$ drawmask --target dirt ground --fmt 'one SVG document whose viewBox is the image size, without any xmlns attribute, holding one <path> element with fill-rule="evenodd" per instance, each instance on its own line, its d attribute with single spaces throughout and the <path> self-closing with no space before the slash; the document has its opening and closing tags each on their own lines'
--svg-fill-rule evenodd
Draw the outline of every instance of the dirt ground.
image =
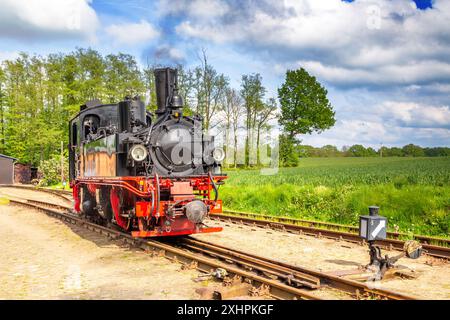
<svg viewBox="0 0 450 320">
<path fill-rule="evenodd" d="M 0 197 L 6 197 L 6 198 L 10 197 L 14 198 L 15 197 L 24 198 L 39 201 L 43 201 L 55 204 L 69 206 L 70 204 L 69 202 L 58 196 L 50 193 L 39 191 L 24 189 L 1 187 L 0 190 Z"/>
<path fill-rule="evenodd" d="M 360 265 L 366 265 L 369 261 L 369 254 L 368 247 L 342 241 L 340 242 L 328 239 L 319 239 L 311 236 L 299 235 L 248 226 L 239 226 L 228 223 L 213 221 L 209 221 L 207 225 L 222 226 L 225 230 L 220 233 L 195 235 L 194 237 L 240 250 L 282 261 L 295 265 L 326 272 L 355 269 Z M 379 282 L 366 282 L 376 288 L 388 289 L 424 299 L 450 299 L 450 263 L 440 263 L 433 266 L 426 264 L 433 259 L 423 256 L 416 260 L 405 258 L 400 259 L 396 265 L 406 267 L 419 275 L 417 279 L 404 279 L 397 277 Z M 399 251 L 382 251 L 391 256 L 397 255 Z"/>
<path fill-rule="evenodd" d="M 0 247 L 0 299 L 198 299 L 195 289 L 203 287 L 208 283 L 197 283 L 193 281 L 199 273 L 193 270 L 180 271 L 180 264 L 172 263 L 163 257 L 151 257 L 140 250 L 133 250 L 123 246 L 119 242 L 110 240 L 105 237 L 83 228 L 66 224 L 37 211 L 4 205 L 0 205 L 0 233 L 2 240 Z"/>
</svg>

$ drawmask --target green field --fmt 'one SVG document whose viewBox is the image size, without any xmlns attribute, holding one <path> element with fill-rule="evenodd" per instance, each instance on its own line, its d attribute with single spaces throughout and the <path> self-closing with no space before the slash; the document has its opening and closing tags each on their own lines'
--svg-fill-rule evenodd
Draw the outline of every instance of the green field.
<svg viewBox="0 0 450 320">
<path fill-rule="evenodd" d="M 279 215 L 357 225 L 359 215 L 367 214 L 369 205 L 380 205 L 380 214 L 389 218 L 390 230 L 397 224 L 400 231 L 448 237 L 450 230 L 450 158 L 303 158 L 297 168 L 283 168 L 275 175 L 261 175 L 259 170 L 248 170 L 228 171 L 229 178 L 219 191 L 225 208 L 242 211 Z"/>
</svg>

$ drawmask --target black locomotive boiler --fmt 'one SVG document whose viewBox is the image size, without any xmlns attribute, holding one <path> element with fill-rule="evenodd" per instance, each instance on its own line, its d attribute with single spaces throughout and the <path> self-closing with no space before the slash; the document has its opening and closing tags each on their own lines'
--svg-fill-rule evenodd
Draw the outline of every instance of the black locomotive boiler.
<svg viewBox="0 0 450 320">
<path fill-rule="evenodd" d="M 177 80 L 177 71 L 170 68 L 155 69 L 155 79 L 157 102 L 157 109 L 154 115 L 146 111 L 144 103 L 137 97 L 128 98 L 116 104 L 102 104 L 99 100 L 91 101 L 80 107 L 80 111 L 70 122 L 69 166 L 70 178 L 75 204 L 75 211 L 103 224 L 113 224 L 137 237 L 169 236 L 221 231 L 221 228 L 213 228 L 205 225 L 204 220 L 210 212 L 218 213 L 222 212 L 222 202 L 218 198 L 218 185 L 222 184 L 227 175 L 221 174 L 221 163 L 225 155 L 223 149 L 214 147 L 214 137 L 204 134 L 201 116 L 185 116 L 182 111 L 183 101 L 178 93 Z"/>
</svg>

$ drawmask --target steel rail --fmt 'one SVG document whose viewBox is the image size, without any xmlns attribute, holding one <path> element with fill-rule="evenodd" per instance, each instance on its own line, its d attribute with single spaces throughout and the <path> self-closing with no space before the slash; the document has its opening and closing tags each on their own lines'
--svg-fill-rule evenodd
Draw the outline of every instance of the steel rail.
<svg viewBox="0 0 450 320">
<path fill-rule="evenodd" d="M 132 238 L 129 234 L 92 223 L 61 210 L 68 211 L 72 208 L 34 200 L 9 200 L 14 204 L 22 205 L 41 210 L 64 221 L 82 225 L 91 230 L 105 234 L 113 238 L 122 238 L 128 243 L 135 245 L 143 249 L 166 257 L 171 260 L 180 262 L 185 266 L 192 266 L 201 271 L 208 273 L 219 268 L 226 270 L 230 275 L 234 275 L 251 282 L 254 288 L 266 288 L 273 298 L 282 299 L 320 299 L 306 290 L 301 289 L 297 287 L 306 287 L 312 289 L 324 286 L 333 288 L 347 293 L 358 299 L 367 298 L 405 300 L 417 299 L 415 297 L 383 289 L 373 289 L 362 283 L 356 281 L 345 279 L 332 275 L 266 258 L 188 237 L 177 239 L 174 244 L 172 240 L 157 241 Z M 180 246 L 196 253 L 192 253 L 179 248 Z M 213 257 L 213 259 L 204 257 L 204 254 Z"/>
<path fill-rule="evenodd" d="M 359 229 L 357 226 L 311 220 L 301 219 L 283 216 L 263 215 L 265 214 L 252 213 L 229 210 L 224 210 L 225 214 L 240 216 L 257 219 L 297 225 L 303 225 L 316 228 L 333 230 L 338 231 L 343 231 L 351 233 L 358 233 Z M 400 240 L 403 238 L 408 239 L 412 238 L 424 244 L 437 245 L 446 247 L 450 247 L 450 239 L 420 235 L 415 235 L 399 232 L 389 232 L 388 230 L 387 235 L 390 239 L 396 239 Z"/>
<path fill-rule="evenodd" d="M 281 278 L 286 281 L 297 278 L 304 280 L 306 276 L 310 277 L 308 285 L 312 284 L 317 285 L 314 281 L 320 280 L 319 285 L 325 285 L 347 293 L 357 298 L 368 298 L 402 300 L 411 300 L 416 298 L 408 295 L 384 289 L 376 289 L 370 288 L 365 284 L 357 281 L 346 279 L 323 272 L 316 271 L 308 268 L 292 265 L 276 260 L 270 259 L 238 250 L 201 240 L 188 237 L 189 238 L 180 239 L 181 245 L 197 252 L 201 252 L 215 257 L 222 256 L 222 259 L 227 259 L 239 262 L 239 258 L 245 261 L 241 264 L 245 267 L 251 266 L 251 262 L 255 261 L 268 269 L 274 266 L 277 271 L 283 271 Z M 272 274 L 277 276 L 276 272 Z"/>
<path fill-rule="evenodd" d="M 297 220 L 304 223 L 304 224 L 300 224 L 294 219 L 289 218 L 284 220 L 277 217 L 267 216 L 259 216 L 255 214 L 259 218 L 250 218 L 246 216 L 242 216 L 237 214 L 214 214 L 210 213 L 210 219 L 217 220 L 231 223 L 235 223 L 251 226 L 266 228 L 294 233 L 299 233 L 318 237 L 322 237 L 337 240 L 342 240 L 355 243 L 364 244 L 364 240 L 359 237 L 358 233 L 354 232 L 342 231 L 324 228 L 319 228 L 308 225 L 303 225 L 306 223 L 310 223 L 310 221 L 304 220 Z M 430 237 L 420 236 L 415 236 L 414 239 L 419 240 L 427 254 L 437 258 L 449 260 L 450 258 L 450 247 L 429 244 L 423 239 L 430 239 Z M 385 248 L 392 249 L 403 250 L 403 248 L 405 241 L 397 239 L 387 238 L 389 239 L 377 241 L 377 244 Z M 450 244 L 450 239 L 431 238 L 440 240 Z M 288 223 L 285 221 L 296 221 L 296 223 Z M 327 223 L 322 223 L 320 224 L 324 225 Z"/>
<path fill-rule="evenodd" d="M 323 230 L 338 231 L 337 235 L 354 234 L 358 233 L 358 227 L 349 225 L 327 222 L 302 219 L 288 217 L 264 215 L 256 213 L 245 212 L 229 210 L 224 210 L 224 214 L 211 214 L 211 217 L 216 218 L 223 216 L 235 221 L 235 217 L 252 219 L 244 221 L 256 222 L 263 221 L 274 222 L 273 227 L 275 230 L 277 228 L 282 229 L 289 225 L 311 227 L 305 231 L 317 229 L 319 233 Z M 400 232 L 387 232 L 388 240 L 400 240 L 400 242 L 392 241 L 393 245 L 397 244 L 396 249 L 401 249 L 400 245 L 403 246 L 402 238 L 409 239 L 411 238 L 420 242 L 429 253 L 440 258 L 449 259 L 450 253 L 450 239 L 441 238 L 421 235 L 412 235 Z M 22 188 L 31 190 L 47 192 L 57 195 L 71 195 L 71 191 L 43 188 L 39 188 L 27 186 L 11 185 L 0 185 L 0 187 Z M 346 238 L 352 237 L 355 241 L 355 236 L 347 236 Z M 64 199 L 71 200 L 69 199 L 63 196 Z M 268 223 L 267 227 L 272 227 Z M 445 247 L 449 248 L 446 251 Z M 313 234 L 318 234 L 313 232 Z"/>
<path fill-rule="evenodd" d="M 319 297 L 305 290 L 290 286 L 281 282 L 235 266 L 212 258 L 208 258 L 203 255 L 192 253 L 186 250 L 160 241 L 134 238 L 130 235 L 126 233 L 99 225 L 74 216 L 73 214 L 49 208 L 53 206 L 60 208 L 64 206 L 55 205 L 34 200 L 29 201 L 9 199 L 10 203 L 14 205 L 18 205 L 40 210 L 67 223 L 76 224 L 114 239 L 122 239 L 127 243 L 142 249 L 154 255 L 163 256 L 171 260 L 176 261 L 188 268 L 193 267 L 200 271 L 208 273 L 218 269 L 225 269 L 230 276 L 235 275 L 248 282 L 257 290 L 259 289 L 263 292 L 267 292 L 271 297 L 278 299 L 322 300 Z"/>
</svg>

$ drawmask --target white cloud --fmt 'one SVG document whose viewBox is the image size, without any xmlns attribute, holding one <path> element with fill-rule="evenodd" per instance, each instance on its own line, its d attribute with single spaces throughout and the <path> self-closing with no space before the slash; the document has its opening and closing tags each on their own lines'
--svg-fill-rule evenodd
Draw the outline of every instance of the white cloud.
<svg viewBox="0 0 450 320">
<path fill-rule="evenodd" d="M 450 81 L 450 6 L 449 0 L 435 0 L 432 9 L 418 10 L 412 1 L 370 0 L 360 0 L 349 3 L 339 0 L 318 1 L 314 0 L 295 0 L 275 1 L 267 0 L 243 4 L 239 2 L 227 1 L 220 2 L 229 9 L 211 19 L 196 19 L 190 10 L 186 10 L 186 16 L 175 29 L 181 36 L 219 43 L 233 43 L 240 50 L 247 50 L 257 55 L 265 54 L 262 59 L 270 58 L 276 61 L 284 61 L 288 64 L 299 62 L 306 63 L 313 73 L 318 73 L 320 78 L 333 84 L 345 86 L 392 85 L 402 85 L 419 84 L 443 81 Z"/>
<path fill-rule="evenodd" d="M 448 146 L 450 139 L 450 130 L 443 128 L 416 128 L 397 126 L 386 123 L 374 121 L 348 120 L 337 121 L 335 127 L 321 134 L 304 135 L 299 137 L 303 142 L 301 143 L 317 146 L 323 146 L 328 144 L 335 145 L 339 147 L 360 144 L 378 149 L 382 144 L 386 146 L 402 146 L 410 143 L 414 143 L 423 146 Z"/>
<path fill-rule="evenodd" d="M 95 38 L 95 32 L 98 25 L 98 19 L 94 9 L 90 6 L 91 0 L 60 0 L 56 1 L 46 0 L 0 0 L 0 37 L 28 40 L 33 40 L 37 38 L 53 38 L 64 39 L 68 37 L 81 37 L 88 38 L 92 40 Z"/>
<path fill-rule="evenodd" d="M 148 22 L 142 19 L 139 23 L 131 23 L 113 24 L 106 28 L 106 33 L 112 38 L 115 45 L 132 45 L 143 44 L 154 39 L 159 36 L 159 32 Z"/>
<path fill-rule="evenodd" d="M 399 64 L 387 64 L 381 65 L 375 69 L 371 68 L 351 68 L 329 65 L 316 61 L 297 61 L 297 67 L 303 67 L 315 75 L 324 80 L 337 85 L 357 86 L 360 85 L 385 85 L 394 84 L 405 85 L 427 83 L 440 79 L 450 81 L 450 63 L 438 61 L 418 61 L 417 63 Z"/>
<path fill-rule="evenodd" d="M 414 128 L 435 128 L 450 129 L 450 106 L 431 106 L 408 102 L 395 102 L 387 101 L 375 109 L 375 112 L 378 112 L 381 118 L 388 122 L 398 126 Z"/>
</svg>

